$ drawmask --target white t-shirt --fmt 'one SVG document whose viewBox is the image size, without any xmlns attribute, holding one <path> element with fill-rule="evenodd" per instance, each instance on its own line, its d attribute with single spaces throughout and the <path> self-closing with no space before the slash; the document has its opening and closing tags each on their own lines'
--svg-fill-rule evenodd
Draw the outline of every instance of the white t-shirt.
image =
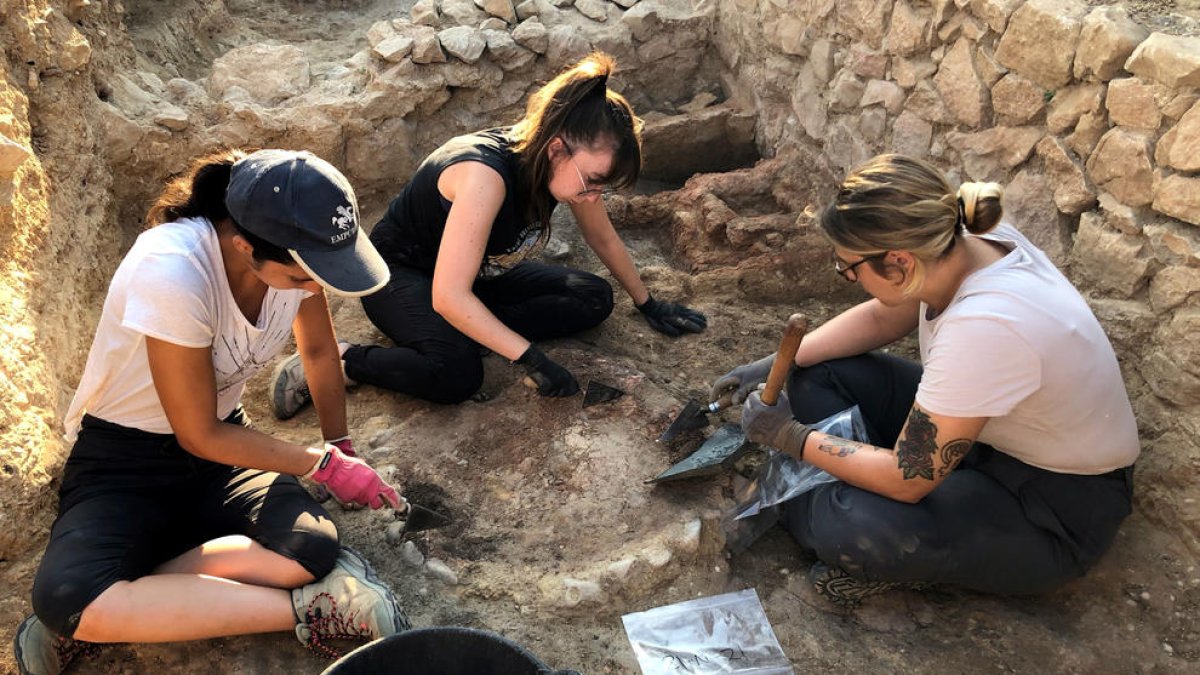
<svg viewBox="0 0 1200 675">
<path fill-rule="evenodd" d="M 173 433 L 154 388 L 147 359 L 146 336 L 187 347 L 211 348 L 216 384 L 216 418 L 223 419 L 237 407 L 246 381 L 275 358 L 287 343 L 301 302 L 311 294 L 301 289 L 267 291 L 256 325 L 250 323 L 237 305 L 230 290 L 216 232 L 207 219 L 197 218 L 162 224 L 141 234 L 118 268 L 112 280 L 80 384 L 65 419 L 67 440 L 74 442 L 84 413 L 127 427 L 163 434 Z"/>
<path fill-rule="evenodd" d="M 1095 475 L 1132 464 L 1140 449 L 1134 416 L 1112 346 L 1082 296 L 1045 255 L 1011 225 L 1003 224 L 984 237 L 1012 249 L 1004 258 L 967 276 L 944 313 L 928 321 L 926 305 L 921 307 L 919 342 L 924 371 L 915 400 L 922 408 L 948 417 L 991 417 L 977 439 L 1028 464 L 1056 472 Z"/>
</svg>

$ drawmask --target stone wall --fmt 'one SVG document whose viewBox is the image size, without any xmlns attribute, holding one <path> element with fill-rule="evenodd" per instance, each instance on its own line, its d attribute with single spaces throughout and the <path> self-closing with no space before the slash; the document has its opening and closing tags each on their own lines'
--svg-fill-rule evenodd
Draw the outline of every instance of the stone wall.
<svg viewBox="0 0 1200 675">
<path fill-rule="evenodd" d="M 1049 254 L 1085 293 L 1115 345 L 1140 424 L 1144 451 L 1137 474 L 1139 509 L 1200 549 L 1200 434 L 1200 174 L 1200 38 L 1153 33 L 1134 22 L 1123 8 L 1071 0 L 719 0 L 715 45 L 732 76 L 726 79 L 752 99 L 759 118 L 758 141 L 765 155 L 792 144 L 818 147 L 838 174 L 876 153 L 894 151 L 930 159 L 958 180 L 996 180 L 1006 184 L 1005 207 L 1008 217 Z"/>
</svg>

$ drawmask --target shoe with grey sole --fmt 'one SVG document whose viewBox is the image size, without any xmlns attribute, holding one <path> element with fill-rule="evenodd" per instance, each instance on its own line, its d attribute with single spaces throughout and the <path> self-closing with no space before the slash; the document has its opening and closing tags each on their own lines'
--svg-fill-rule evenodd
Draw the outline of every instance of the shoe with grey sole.
<svg viewBox="0 0 1200 675">
<path fill-rule="evenodd" d="M 24 620 L 18 628 L 14 640 L 14 655 L 20 675 L 58 675 L 66 670 L 69 665 L 79 657 L 92 654 L 99 649 L 98 645 L 59 636 L 44 625 L 34 614 Z"/>
<path fill-rule="evenodd" d="M 270 387 L 272 412 L 277 419 L 284 420 L 291 418 L 302 408 L 311 401 L 311 396 L 306 380 L 300 355 L 296 353 L 282 361 L 275 369 L 272 375 Z"/>
<path fill-rule="evenodd" d="M 324 642 L 332 640 L 375 640 L 410 628 L 409 620 L 391 590 L 362 556 L 352 549 L 343 547 L 332 571 L 322 579 L 292 591 L 293 608 L 298 621 L 295 631 L 298 639 L 311 650 L 323 656 L 335 658 L 340 654 Z"/>
</svg>

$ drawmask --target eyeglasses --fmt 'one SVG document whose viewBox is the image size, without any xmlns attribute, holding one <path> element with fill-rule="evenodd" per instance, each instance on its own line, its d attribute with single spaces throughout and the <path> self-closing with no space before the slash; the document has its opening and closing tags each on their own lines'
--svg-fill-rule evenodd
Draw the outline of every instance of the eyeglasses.
<svg viewBox="0 0 1200 675">
<path fill-rule="evenodd" d="M 577 197 L 606 196 L 614 193 L 616 191 L 609 188 L 589 188 L 588 183 L 583 174 L 580 168 L 573 158 L 574 150 L 564 142 L 564 146 L 568 153 L 569 158 L 576 171 L 583 189 L 576 194 Z"/>
<path fill-rule="evenodd" d="M 879 254 L 870 255 L 852 263 L 847 263 L 838 258 L 836 254 L 831 254 L 832 261 L 835 272 L 844 278 L 847 282 L 855 282 L 859 279 L 855 268 L 869 261 L 883 258 L 887 255 L 887 251 Z"/>
</svg>

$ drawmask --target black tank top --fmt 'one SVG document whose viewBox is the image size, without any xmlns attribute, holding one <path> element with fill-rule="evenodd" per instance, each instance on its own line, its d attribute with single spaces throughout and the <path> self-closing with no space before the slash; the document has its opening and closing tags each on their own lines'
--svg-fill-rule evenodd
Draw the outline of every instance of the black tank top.
<svg viewBox="0 0 1200 675">
<path fill-rule="evenodd" d="M 496 128 L 453 138 L 431 153 L 421 164 L 401 192 L 390 204 L 386 213 L 372 231 L 370 239 L 388 263 L 396 263 L 432 274 L 451 205 L 438 191 L 437 183 L 442 172 L 451 165 L 466 161 L 481 162 L 499 173 L 505 185 L 505 198 L 492 224 L 479 274 L 482 279 L 501 274 L 522 260 L 539 252 L 544 246 L 549 234 L 549 224 L 527 222 L 526 209 L 529 197 L 518 188 L 519 159 L 513 151 L 508 128 Z"/>
</svg>

